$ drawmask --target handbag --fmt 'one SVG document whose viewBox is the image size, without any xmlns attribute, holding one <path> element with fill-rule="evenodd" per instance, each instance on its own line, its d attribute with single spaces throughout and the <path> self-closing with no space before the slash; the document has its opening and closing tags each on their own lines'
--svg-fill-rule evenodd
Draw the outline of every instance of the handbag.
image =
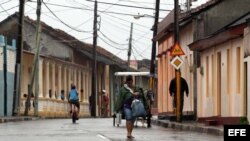
<svg viewBox="0 0 250 141">
<path fill-rule="evenodd" d="M 131 108 L 132 106 L 132 116 L 137 117 L 142 117 L 146 116 L 146 111 L 144 106 L 141 100 L 137 99 L 134 99 L 132 102 Z"/>
</svg>

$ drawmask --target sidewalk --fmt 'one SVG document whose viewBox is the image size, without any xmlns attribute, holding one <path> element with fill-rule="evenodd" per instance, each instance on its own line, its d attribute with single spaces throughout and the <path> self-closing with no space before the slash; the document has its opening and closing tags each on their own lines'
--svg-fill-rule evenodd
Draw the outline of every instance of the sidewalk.
<svg viewBox="0 0 250 141">
<path fill-rule="evenodd" d="M 0 125 L 1 123 L 10 122 L 25 121 L 32 120 L 36 120 L 40 118 L 36 117 L 32 117 L 26 116 L 27 117 L 23 116 L 20 116 L 22 117 L 16 116 L 18 117 L 0 117 Z"/>
<path fill-rule="evenodd" d="M 181 123 L 175 122 L 168 120 L 160 120 L 156 117 L 153 117 L 152 120 L 151 119 L 153 125 L 161 126 L 167 128 L 171 128 L 179 130 L 188 131 L 198 132 L 203 133 L 214 135 L 222 136 L 224 135 L 223 126 L 205 126 L 205 124 L 194 122 L 196 121 L 184 121 Z"/>
</svg>

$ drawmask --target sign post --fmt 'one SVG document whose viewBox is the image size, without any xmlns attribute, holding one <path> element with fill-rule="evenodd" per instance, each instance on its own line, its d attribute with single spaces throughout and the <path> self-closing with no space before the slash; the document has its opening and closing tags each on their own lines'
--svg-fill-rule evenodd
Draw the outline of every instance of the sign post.
<svg viewBox="0 0 250 141">
<path fill-rule="evenodd" d="M 180 108 L 181 103 L 180 99 L 181 95 L 181 77 L 180 70 L 179 70 L 183 63 L 182 59 L 178 56 L 182 55 L 186 55 L 185 54 L 180 46 L 178 42 L 176 42 L 173 47 L 171 51 L 171 56 L 173 56 L 174 57 L 171 62 L 171 64 L 175 67 L 176 71 L 175 75 L 176 79 L 176 105 L 177 103 L 176 108 L 176 118 L 177 122 L 181 122 L 181 117 L 182 119 L 181 115 L 182 115 Z"/>
</svg>

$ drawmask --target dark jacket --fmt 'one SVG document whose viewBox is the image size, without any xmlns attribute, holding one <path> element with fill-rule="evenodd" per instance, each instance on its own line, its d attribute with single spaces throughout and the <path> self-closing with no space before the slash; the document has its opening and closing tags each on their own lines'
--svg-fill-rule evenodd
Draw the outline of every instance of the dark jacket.
<svg viewBox="0 0 250 141">
<path fill-rule="evenodd" d="M 185 79 L 181 77 L 181 96 L 184 96 L 184 92 L 186 92 L 187 97 L 189 93 L 189 91 L 188 85 Z M 173 95 L 171 94 L 176 94 L 176 78 L 175 78 L 171 80 L 169 90 L 171 96 Z"/>
</svg>

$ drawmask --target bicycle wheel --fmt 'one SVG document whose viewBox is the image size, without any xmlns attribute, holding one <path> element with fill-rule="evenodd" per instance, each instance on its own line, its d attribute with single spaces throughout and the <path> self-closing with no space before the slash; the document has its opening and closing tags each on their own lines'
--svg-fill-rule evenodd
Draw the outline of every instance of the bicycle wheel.
<svg viewBox="0 0 250 141">
<path fill-rule="evenodd" d="M 75 124 L 76 122 L 77 117 L 76 112 L 73 112 L 72 117 L 72 123 Z"/>
</svg>

